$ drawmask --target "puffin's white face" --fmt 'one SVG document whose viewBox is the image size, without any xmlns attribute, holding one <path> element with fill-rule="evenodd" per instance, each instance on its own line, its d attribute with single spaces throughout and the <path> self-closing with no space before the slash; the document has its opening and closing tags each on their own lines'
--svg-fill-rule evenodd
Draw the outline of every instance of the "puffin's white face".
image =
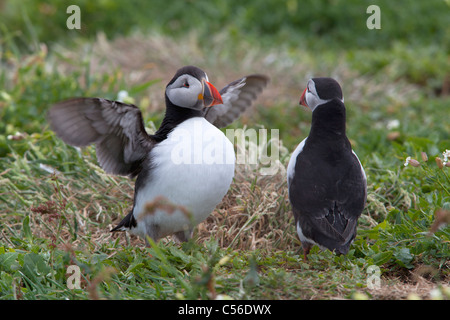
<svg viewBox="0 0 450 320">
<path fill-rule="evenodd" d="M 300 100 L 300 104 L 310 108 L 313 112 L 317 106 L 324 104 L 328 102 L 333 99 L 322 99 L 319 95 L 316 88 L 316 84 L 313 79 L 309 79 L 311 80 L 308 80 L 306 89 L 304 91 Z M 341 101 L 344 102 L 344 98 L 342 97 Z"/>
<path fill-rule="evenodd" d="M 181 73 L 175 80 L 166 87 L 166 94 L 171 103 L 177 106 L 190 109 L 201 110 L 204 108 L 223 103 L 221 96 L 217 89 L 212 84 L 208 82 L 208 78 L 206 74 L 196 77 L 188 73 Z"/>
<path fill-rule="evenodd" d="M 173 83 L 166 87 L 166 92 L 167 96 L 174 105 L 186 108 L 194 109 L 198 109 L 202 103 L 200 103 L 203 95 L 203 86 L 201 82 L 196 78 L 191 75 L 187 74 L 183 74 L 176 79 Z"/>
<path fill-rule="evenodd" d="M 305 96 L 306 103 L 310 108 L 313 111 L 319 105 L 326 103 L 328 100 L 321 99 L 318 95 L 317 92 L 314 81 L 313 80 L 309 80 L 307 84 Z"/>
</svg>

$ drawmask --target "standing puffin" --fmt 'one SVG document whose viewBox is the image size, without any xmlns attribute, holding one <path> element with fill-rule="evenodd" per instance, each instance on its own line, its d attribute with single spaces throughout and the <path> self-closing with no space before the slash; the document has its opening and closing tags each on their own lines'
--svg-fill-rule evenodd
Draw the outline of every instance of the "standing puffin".
<svg viewBox="0 0 450 320">
<path fill-rule="evenodd" d="M 95 144 L 98 162 L 107 173 L 128 176 L 132 178 L 136 177 L 133 207 L 129 213 L 112 231 L 128 231 L 147 240 L 147 235 L 155 242 L 168 235 L 173 235 L 180 241 L 187 241 L 192 235 L 193 227 L 208 217 L 227 192 L 234 176 L 235 155 L 233 145 L 218 128 L 229 124 L 248 108 L 267 84 L 268 78 L 262 75 L 250 75 L 232 82 L 219 92 L 209 81 L 205 72 L 195 66 L 186 66 L 179 69 L 165 88 L 166 113 L 160 127 L 154 135 L 149 135 L 145 129 L 141 111 L 134 105 L 97 98 L 76 98 L 57 103 L 50 109 L 48 116 L 51 127 L 63 141 L 71 145 L 80 147 Z M 158 200 L 165 200 L 164 205 L 158 205 Z"/>
<path fill-rule="evenodd" d="M 307 86 L 301 95 L 300 104 L 312 109 L 312 121 L 309 135 L 300 143 L 291 156 L 287 170 L 287 178 L 289 197 L 295 219 L 297 233 L 301 241 L 305 260 L 313 245 L 343 254 L 347 254 L 350 246 L 356 235 L 357 221 L 364 208 L 367 194 L 367 185 L 365 172 L 346 135 L 346 111 L 342 91 L 338 82 L 331 78 L 312 78 L 307 82 Z"/>
</svg>

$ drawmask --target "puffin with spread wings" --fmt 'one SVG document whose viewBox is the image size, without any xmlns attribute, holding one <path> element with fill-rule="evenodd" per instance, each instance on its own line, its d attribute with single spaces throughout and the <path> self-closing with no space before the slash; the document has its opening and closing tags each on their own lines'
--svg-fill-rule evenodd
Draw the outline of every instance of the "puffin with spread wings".
<svg viewBox="0 0 450 320">
<path fill-rule="evenodd" d="M 229 125 L 248 109 L 269 82 L 269 78 L 263 75 L 250 75 L 232 82 L 219 91 L 209 82 L 208 77 L 204 71 L 194 66 L 186 66 L 179 69 L 166 87 L 165 94 L 166 111 L 165 116 L 158 130 L 152 136 L 146 132 L 141 112 L 135 105 L 98 98 L 75 98 L 57 103 L 49 110 L 48 116 L 51 127 L 64 142 L 70 145 L 80 147 L 95 144 L 98 163 L 108 173 L 136 178 L 133 207 L 129 213 L 112 231 L 126 231 L 144 238 L 150 237 L 154 242 L 170 234 L 180 241 L 186 241 L 191 238 L 194 227 L 208 217 L 226 194 L 234 177 L 235 155 L 233 145 L 219 128 Z M 164 206 L 153 205 L 161 199 L 171 204 L 170 209 Z"/>
</svg>

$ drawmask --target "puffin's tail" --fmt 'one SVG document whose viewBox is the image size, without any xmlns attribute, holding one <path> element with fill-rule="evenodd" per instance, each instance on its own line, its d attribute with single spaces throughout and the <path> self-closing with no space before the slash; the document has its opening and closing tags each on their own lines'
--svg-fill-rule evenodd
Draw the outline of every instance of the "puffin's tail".
<svg viewBox="0 0 450 320">
<path fill-rule="evenodd" d="M 109 232 L 124 231 L 126 231 L 137 226 L 137 224 L 136 219 L 135 219 L 133 214 L 133 210 L 131 210 L 127 216 L 115 227 Z"/>
</svg>

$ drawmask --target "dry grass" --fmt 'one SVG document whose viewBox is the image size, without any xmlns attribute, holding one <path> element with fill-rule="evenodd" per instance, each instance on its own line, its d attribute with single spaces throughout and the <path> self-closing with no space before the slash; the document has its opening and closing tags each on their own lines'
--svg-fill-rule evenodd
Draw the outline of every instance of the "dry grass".
<svg viewBox="0 0 450 320">
<path fill-rule="evenodd" d="M 221 247 L 236 250 L 253 250 L 257 249 L 276 250 L 293 250 L 299 244 L 295 237 L 295 233 L 292 214 L 289 208 L 285 174 L 280 169 L 275 176 L 259 176 L 255 171 L 245 170 L 242 166 L 238 166 L 234 182 L 229 192 L 211 216 L 197 228 L 197 237 L 200 242 L 213 238 L 217 240 Z"/>
<path fill-rule="evenodd" d="M 413 273 L 409 279 L 402 280 L 401 278 L 385 278 L 379 288 L 375 288 L 369 291 L 373 299 L 380 300 L 403 300 L 407 299 L 411 300 L 420 299 L 424 300 L 435 299 L 434 293 L 439 286 L 435 282 Z"/>
</svg>

